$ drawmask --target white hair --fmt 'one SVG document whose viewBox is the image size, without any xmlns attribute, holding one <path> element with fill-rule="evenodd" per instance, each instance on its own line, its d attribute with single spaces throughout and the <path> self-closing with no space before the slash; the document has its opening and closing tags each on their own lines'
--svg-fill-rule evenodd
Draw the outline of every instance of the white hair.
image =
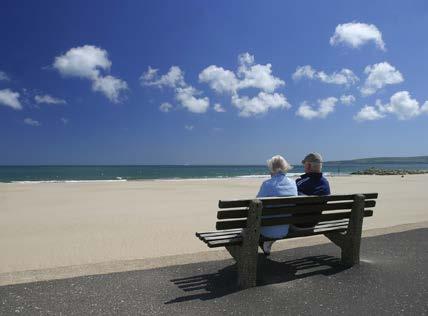
<svg viewBox="0 0 428 316">
<path fill-rule="evenodd" d="M 284 173 L 291 169 L 292 167 L 283 157 L 279 155 L 276 155 L 267 161 L 267 165 L 269 169 L 272 174 L 275 174 L 279 172 L 284 172 Z"/>
</svg>

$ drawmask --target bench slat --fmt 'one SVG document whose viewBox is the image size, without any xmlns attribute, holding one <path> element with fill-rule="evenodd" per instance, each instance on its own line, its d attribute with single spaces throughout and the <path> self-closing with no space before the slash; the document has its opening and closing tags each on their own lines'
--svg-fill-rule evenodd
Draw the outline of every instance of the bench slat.
<svg viewBox="0 0 428 316">
<path fill-rule="evenodd" d="M 323 222 L 319 223 L 313 227 L 306 227 L 304 228 L 296 226 L 294 227 L 290 226 L 290 230 L 289 233 L 299 232 L 304 231 L 321 231 L 326 230 L 343 228 L 346 229 L 348 228 L 349 222 L 348 220 L 344 221 L 345 220 L 339 220 L 341 221 Z"/>
<path fill-rule="evenodd" d="M 225 235 L 210 237 L 206 237 L 200 240 L 207 242 L 217 240 L 227 240 L 233 238 L 241 237 L 241 234 L 234 234 L 232 235 Z"/>
<path fill-rule="evenodd" d="M 239 229 L 234 229 L 218 231 L 219 230 L 214 231 L 202 232 L 196 232 L 195 235 L 200 238 L 204 236 L 215 235 L 223 234 L 227 233 L 242 232 L 242 229 L 238 228 Z"/>
<path fill-rule="evenodd" d="M 315 222 L 319 222 L 331 220 L 337 220 L 341 219 L 350 218 L 351 212 L 342 212 L 338 213 L 326 214 L 318 215 L 314 215 L 297 217 L 293 216 L 286 217 L 262 219 L 261 222 L 261 226 L 271 226 L 289 224 L 302 224 Z M 246 219 L 241 220 L 221 221 L 216 222 L 216 229 L 221 230 L 225 229 L 242 228 L 246 228 Z M 368 217 L 373 215 L 373 210 L 364 210 L 364 217 Z"/>
<path fill-rule="evenodd" d="M 329 232 L 346 232 L 347 228 L 329 228 L 331 229 L 326 229 L 317 231 L 309 232 L 297 232 L 288 234 L 284 239 L 288 239 L 292 238 L 310 236 L 323 234 Z"/>
<path fill-rule="evenodd" d="M 325 227 L 339 225 L 347 225 L 349 224 L 349 220 L 347 219 L 343 219 L 345 220 L 332 221 L 324 222 L 320 222 L 315 226 L 318 227 Z"/>
<path fill-rule="evenodd" d="M 279 207 L 271 208 L 267 207 L 263 208 L 263 216 L 280 215 L 290 213 L 302 213 L 300 214 L 322 211 L 342 210 L 351 209 L 353 205 L 353 202 L 343 202 L 339 203 L 332 203 L 326 204 L 322 203 L 314 205 L 295 205 Z M 223 219 L 246 218 L 248 215 L 248 209 L 242 208 L 243 209 L 222 210 L 217 212 L 217 219 Z M 373 207 L 376 205 L 376 201 L 372 200 L 365 200 L 365 207 Z"/>
<path fill-rule="evenodd" d="M 261 222 L 261 226 L 271 226 L 287 224 L 301 224 L 315 222 L 320 222 L 328 220 L 337 220 L 341 219 L 350 218 L 351 212 L 342 212 L 338 213 L 327 214 L 317 215 L 313 215 L 297 217 L 292 216 L 288 217 L 272 218 L 264 219 L 262 218 Z M 364 217 L 372 216 L 373 211 L 369 210 L 364 210 Z"/>
<path fill-rule="evenodd" d="M 349 219 L 341 219 L 341 220 L 325 221 L 320 222 L 316 225 L 332 224 L 337 223 L 348 223 L 349 221 Z"/>
<path fill-rule="evenodd" d="M 242 243 L 242 237 L 238 237 L 236 238 L 232 238 L 224 240 L 211 241 L 207 242 L 208 247 L 210 248 L 221 247 L 231 245 L 238 245 Z"/>
<path fill-rule="evenodd" d="M 227 219 L 242 218 L 246 218 L 248 215 L 248 208 L 243 208 L 239 209 L 235 209 L 218 211 L 217 215 L 217 219 Z"/>
<path fill-rule="evenodd" d="M 316 225 L 314 228 L 314 230 L 318 230 L 316 231 L 322 230 L 336 228 L 348 228 L 349 223 L 340 223 L 338 224 L 320 225 Z"/>
<path fill-rule="evenodd" d="M 289 197 L 267 198 L 261 198 L 264 206 L 269 205 L 295 204 L 321 203 L 331 201 L 340 201 L 353 200 L 356 194 L 351 194 L 349 195 L 340 195 L 318 196 L 306 196 L 294 197 L 296 196 Z M 248 207 L 252 199 L 248 199 L 246 200 L 229 200 L 231 201 L 224 200 L 220 200 L 218 205 L 220 209 L 227 208 L 244 207 Z M 378 197 L 378 193 L 362 193 L 365 197 L 365 199 L 375 199 Z"/>
<path fill-rule="evenodd" d="M 327 233 L 334 232 L 346 232 L 347 229 L 345 228 L 330 228 L 332 229 L 327 229 L 320 231 L 307 231 L 291 232 L 286 236 L 284 238 L 278 239 L 261 238 L 262 241 L 277 240 L 281 240 L 294 238 L 299 237 L 304 237 L 308 236 L 317 235 L 323 234 L 329 232 Z"/>
<path fill-rule="evenodd" d="M 228 239 L 236 237 L 241 236 L 243 230 L 239 229 L 234 230 L 226 230 L 207 233 L 200 233 L 198 238 L 205 242 L 213 240 L 217 240 Z M 347 228 L 348 222 L 347 218 L 345 220 L 322 222 L 316 225 L 312 230 L 320 230 L 336 228 Z"/>
<path fill-rule="evenodd" d="M 328 232 L 335 229 L 343 229 L 348 230 L 349 227 L 348 224 L 343 224 L 345 225 L 341 225 L 323 226 L 316 226 L 314 229 L 315 232 Z"/>
<path fill-rule="evenodd" d="M 339 195 L 317 196 L 307 196 L 280 198 L 275 198 L 261 199 L 263 202 L 263 206 L 271 206 L 289 204 L 293 204 L 300 205 L 305 204 L 322 203 L 331 202 L 348 201 L 352 202 L 357 194 L 351 195 Z M 363 194 L 366 200 L 376 199 L 378 194 L 376 193 L 371 193 L 367 194 Z"/>
<path fill-rule="evenodd" d="M 326 229 L 318 231 L 304 231 L 291 233 L 281 239 L 288 239 L 292 238 L 310 236 L 323 234 L 329 232 L 337 232 L 341 233 L 342 232 L 346 232 L 347 228 L 329 228 L 331 229 Z M 236 237 L 238 238 L 233 238 L 221 240 L 215 240 L 207 242 L 208 248 L 222 247 L 230 245 L 238 245 L 242 243 L 242 237 Z M 263 239 L 266 240 L 271 240 L 269 239 Z M 278 240 L 280 239 L 276 239 L 274 240 Z"/>
<path fill-rule="evenodd" d="M 345 202 L 341 203 L 337 203 L 323 204 L 323 203 L 315 205 L 305 205 L 289 206 L 270 208 L 263 208 L 263 216 L 279 215 L 292 213 L 293 214 L 302 214 L 316 212 L 326 211 L 345 210 L 351 210 L 353 206 L 353 202 Z M 372 200 L 365 201 L 365 208 L 369 207 L 373 207 L 376 205 L 376 201 Z"/>
<path fill-rule="evenodd" d="M 216 222 L 216 229 L 220 230 L 224 230 L 236 228 L 246 228 L 247 224 L 247 220 L 245 219 L 241 220 L 223 221 Z"/>
</svg>

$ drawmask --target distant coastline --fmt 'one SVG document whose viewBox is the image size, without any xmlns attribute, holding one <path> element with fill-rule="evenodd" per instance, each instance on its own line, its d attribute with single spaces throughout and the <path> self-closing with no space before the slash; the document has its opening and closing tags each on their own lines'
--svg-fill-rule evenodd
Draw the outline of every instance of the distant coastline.
<svg viewBox="0 0 428 316">
<path fill-rule="evenodd" d="M 351 175 L 401 175 L 420 174 L 428 174 L 428 169 L 426 170 L 418 170 L 394 169 L 384 169 L 372 167 L 367 169 L 356 171 L 351 173 Z"/>
<path fill-rule="evenodd" d="M 412 157 L 381 157 L 365 158 L 348 160 L 328 161 L 325 162 L 324 165 L 336 165 L 359 164 L 428 164 L 428 156 L 414 156 Z"/>
</svg>

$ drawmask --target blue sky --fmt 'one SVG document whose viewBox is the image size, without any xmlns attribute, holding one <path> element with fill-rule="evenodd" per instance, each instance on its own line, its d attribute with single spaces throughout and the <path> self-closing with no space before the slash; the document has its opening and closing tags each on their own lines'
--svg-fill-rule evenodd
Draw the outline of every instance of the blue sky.
<svg viewBox="0 0 428 316">
<path fill-rule="evenodd" d="M 327 160 L 380 156 L 428 155 L 428 92 L 426 79 L 428 48 L 428 4 L 424 1 L 399 2 L 385 1 L 188 1 L 72 1 L 46 1 L 40 2 L 2 1 L 0 12 L 1 35 L 0 68 L 0 164 L 261 164 L 273 154 L 282 154 L 292 162 L 298 162 L 307 152 L 320 151 Z"/>
</svg>

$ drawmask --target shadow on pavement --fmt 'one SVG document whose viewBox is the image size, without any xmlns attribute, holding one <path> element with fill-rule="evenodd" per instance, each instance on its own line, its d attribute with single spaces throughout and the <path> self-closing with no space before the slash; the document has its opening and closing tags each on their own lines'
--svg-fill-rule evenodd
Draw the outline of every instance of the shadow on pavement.
<svg viewBox="0 0 428 316">
<path fill-rule="evenodd" d="M 300 259 L 281 262 L 272 260 L 260 254 L 258 262 L 258 275 L 257 286 L 279 283 L 283 283 L 316 275 L 322 275 L 329 276 L 348 269 L 343 266 L 338 258 L 324 255 L 316 256 L 311 256 Z M 204 274 L 169 280 L 186 293 L 192 293 L 190 294 L 181 296 L 167 302 L 164 304 L 169 304 L 195 300 L 209 300 L 221 297 L 239 291 L 237 284 L 237 276 L 236 265 L 232 265 L 220 270 L 216 273 L 210 274 Z"/>
</svg>

